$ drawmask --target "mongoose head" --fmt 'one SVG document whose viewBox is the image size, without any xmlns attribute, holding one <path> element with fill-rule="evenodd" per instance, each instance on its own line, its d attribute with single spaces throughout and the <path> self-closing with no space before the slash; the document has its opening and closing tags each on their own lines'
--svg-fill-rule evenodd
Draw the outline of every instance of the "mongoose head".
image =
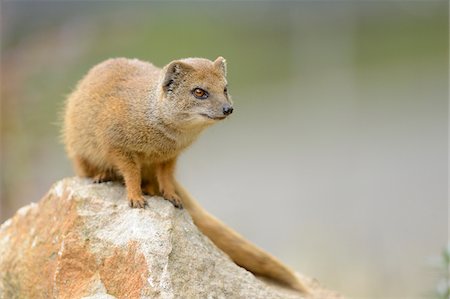
<svg viewBox="0 0 450 299">
<path fill-rule="evenodd" d="M 173 61 L 163 68 L 163 75 L 161 88 L 163 105 L 166 115 L 170 115 L 170 119 L 176 119 L 178 124 L 185 127 L 203 127 L 214 123 L 225 118 L 233 112 L 232 101 L 227 89 L 226 70 L 226 62 L 223 57 L 219 57 L 214 61 L 201 58 L 190 58 Z"/>
</svg>

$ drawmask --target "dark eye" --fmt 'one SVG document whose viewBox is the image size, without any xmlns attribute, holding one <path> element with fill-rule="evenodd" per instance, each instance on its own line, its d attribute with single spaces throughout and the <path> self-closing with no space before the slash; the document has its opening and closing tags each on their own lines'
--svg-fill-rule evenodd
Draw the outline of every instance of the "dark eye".
<svg viewBox="0 0 450 299">
<path fill-rule="evenodd" d="M 192 92 L 193 95 L 198 99 L 205 99 L 209 97 L 208 92 L 207 92 L 204 90 L 200 88 L 195 88 Z"/>
<path fill-rule="evenodd" d="M 224 93 L 227 94 L 228 92 L 228 90 L 226 86 L 224 89 Z"/>
</svg>

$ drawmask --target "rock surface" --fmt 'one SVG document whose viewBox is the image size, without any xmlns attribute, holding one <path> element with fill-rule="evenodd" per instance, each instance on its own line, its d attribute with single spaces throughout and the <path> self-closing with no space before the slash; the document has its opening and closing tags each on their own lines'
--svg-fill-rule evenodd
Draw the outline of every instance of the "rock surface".
<svg viewBox="0 0 450 299">
<path fill-rule="evenodd" d="M 91 299 L 110 298 L 303 298 L 301 294 L 260 280 L 251 273 L 236 265 L 210 241 L 198 231 L 187 212 L 173 208 L 172 203 L 156 197 L 147 200 L 149 205 L 145 210 L 128 208 L 124 187 L 115 183 L 94 184 L 88 179 L 70 178 L 56 183 L 45 197 L 37 204 L 32 204 L 20 209 L 13 218 L 6 221 L 0 228 L 0 298 L 87 298 Z M 336 294 L 320 289 L 317 284 L 307 279 L 314 292 L 310 298 L 341 298 Z"/>
</svg>

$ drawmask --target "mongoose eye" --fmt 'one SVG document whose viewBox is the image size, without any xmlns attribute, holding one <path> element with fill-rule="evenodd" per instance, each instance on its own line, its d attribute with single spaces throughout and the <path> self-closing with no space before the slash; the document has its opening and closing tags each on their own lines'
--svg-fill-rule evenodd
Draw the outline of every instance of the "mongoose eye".
<svg viewBox="0 0 450 299">
<path fill-rule="evenodd" d="M 227 94 L 228 94 L 228 90 L 226 86 L 224 89 L 224 93 Z"/>
<path fill-rule="evenodd" d="M 204 90 L 200 88 L 195 88 L 192 92 L 194 96 L 198 99 L 205 99 L 209 97 L 208 92 L 207 92 Z"/>
</svg>

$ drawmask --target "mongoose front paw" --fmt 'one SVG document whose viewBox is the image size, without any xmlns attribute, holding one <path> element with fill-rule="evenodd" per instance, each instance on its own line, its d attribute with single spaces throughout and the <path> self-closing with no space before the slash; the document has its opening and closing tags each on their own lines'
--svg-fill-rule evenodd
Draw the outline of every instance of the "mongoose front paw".
<svg viewBox="0 0 450 299">
<path fill-rule="evenodd" d="M 139 196 L 141 197 L 133 198 L 128 198 L 129 204 L 130 207 L 135 208 L 144 208 L 147 204 L 143 196 Z"/>
<path fill-rule="evenodd" d="M 163 193 L 163 198 L 171 202 L 176 208 L 183 209 L 183 207 L 181 199 L 177 194 L 171 194 Z"/>
</svg>

